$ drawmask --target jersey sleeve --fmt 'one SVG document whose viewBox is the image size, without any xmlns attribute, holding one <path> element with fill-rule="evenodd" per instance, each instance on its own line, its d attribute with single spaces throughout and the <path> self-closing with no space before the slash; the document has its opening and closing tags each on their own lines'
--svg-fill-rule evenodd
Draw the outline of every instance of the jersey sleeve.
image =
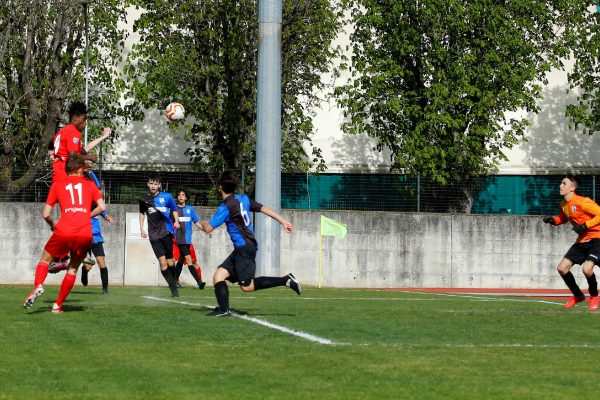
<svg viewBox="0 0 600 400">
<path fill-rule="evenodd" d="M 209 224 L 214 230 L 225 222 L 229 215 L 229 212 L 227 208 L 224 204 L 219 205 L 219 206 L 209 222 Z"/>
<path fill-rule="evenodd" d="M 140 199 L 138 200 L 139 204 L 139 213 L 141 214 L 145 214 L 147 210 L 148 209 L 147 204 L 143 199 Z"/>
<path fill-rule="evenodd" d="M 102 195 L 100 191 L 96 185 L 92 183 L 93 184 L 89 185 L 92 191 L 92 198 L 93 202 L 98 202 L 96 201 L 102 198 Z"/>
<path fill-rule="evenodd" d="M 193 207 L 190 207 L 191 211 L 191 219 L 192 223 L 198 222 L 200 219 L 195 210 Z"/>
<path fill-rule="evenodd" d="M 587 213 L 593 215 L 591 219 L 585 222 L 586 226 L 590 228 L 600 224 L 600 207 L 592 200 L 588 198 L 583 202 L 582 206 L 582 210 Z"/>
<path fill-rule="evenodd" d="M 53 207 L 56 203 L 58 199 L 56 189 L 56 183 L 51 185 L 46 201 L 46 204 Z"/>
<path fill-rule="evenodd" d="M 175 201 L 173 196 L 170 194 L 169 193 L 167 197 L 166 195 L 166 203 L 167 207 L 171 209 L 172 211 L 177 212 L 179 211 L 179 209 Z"/>
<path fill-rule="evenodd" d="M 250 200 L 250 211 L 255 212 L 260 212 L 263 206 L 264 205 L 253 200 Z"/>
<path fill-rule="evenodd" d="M 569 219 L 567 215 L 565 214 L 563 210 L 566 203 L 563 200 L 560 205 L 560 212 L 558 216 L 559 217 L 553 217 L 554 219 L 555 224 L 558 225 L 565 224 Z"/>
</svg>

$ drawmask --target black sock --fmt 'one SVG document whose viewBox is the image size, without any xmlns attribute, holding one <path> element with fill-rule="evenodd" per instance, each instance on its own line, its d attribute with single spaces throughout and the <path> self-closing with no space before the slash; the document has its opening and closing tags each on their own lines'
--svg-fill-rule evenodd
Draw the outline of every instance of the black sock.
<svg viewBox="0 0 600 400">
<path fill-rule="evenodd" d="M 188 268 L 190 273 L 198 284 L 202 283 L 201 282 L 199 278 L 196 270 L 194 266 L 192 265 L 188 265 Z"/>
<path fill-rule="evenodd" d="M 175 266 L 175 276 L 176 280 L 179 280 L 181 273 L 182 273 L 183 263 L 181 260 L 178 260 Z"/>
<path fill-rule="evenodd" d="M 255 290 L 267 289 L 268 288 L 280 286 L 285 286 L 287 281 L 289 278 L 286 276 L 282 277 L 258 277 L 254 278 L 254 286 Z"/>
<path fill-rule="evenodd" d="M 168 284 L 171 289 L 175 288 L 176 284 L 174 276 L 171 268 L 166 268 L 165 270 L 161 270 L 161 272 L 165 280 Z"/>
<path fill-rule="evenodd" d="M 83 286 L 87 286 L 88 284 L 88 273 L 89 271 L 84 266 L 82 267 L 81 282 Z"/>
<path fill-rule="evenodd" d="M 598 296 L 598 292 L 597 281 L 594 273 L 590 277 L 586 277 L 589 287 L 589 292 L 590 296 Z"/>
<path fill-rule="evenodd" d="M 580 298 L 584 296 L 584 295 L 577 284 L 574 277 L 570 271 L 566 274 L 561 276 L 568 287 L 574 296 Z"/>
<path fill-rule="evenodd" d="M 108 288 L 108 268 L 106 267 L 104 268 L 100 268 L 100 275 L 103 289 L 104 289 Z"/>
<path fill-rule="evenodd" d="M 229 310 L 229 296 L 227 283 L 224 281 L 219 281 L 214 286 L 215 295 L 221 311 L 225 311 Z"/>
</svg>

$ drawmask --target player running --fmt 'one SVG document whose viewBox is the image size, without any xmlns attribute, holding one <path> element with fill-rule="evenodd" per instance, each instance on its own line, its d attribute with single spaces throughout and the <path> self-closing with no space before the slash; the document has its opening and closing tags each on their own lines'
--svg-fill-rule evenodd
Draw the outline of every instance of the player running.
<svg viewBox="0 0 600 400">
<path fill-rule="evenodd" d="M 106 206 L 96 185 L 83 177 L 84 159 L 76 153 L 71 153 L 67 159 L 66 166 L 68 173 L 67 178 L 52 184 L 42 213 L 43 217 L 53 232 L 45 246 L 35 272 L 34 288 L 23 304 L 26 309 L 33 306 L 37 298 L 44 293 L 43 285 L 48 273 L 48 266 L 53 258 L 64 258 L 70 251 L 71 259 L 67 272 L 63 279 L 57 299 L 52 308 L 52 313 L 62 313 L 62 307 L 75 282 L 77 271 L 92 242 L 92 232 L 90 218 L 98 215 L 105 210 Z M 50 213 L 57 201 L 61 209 L 61 217 L 56 225 Z M 96 203 L 96 207 L 91 211 L 92 203 Z"/>
<path fill-rule="evenodd" d="M 279 222 L 284 228 L 286 232 L 291 233 L 293 229 L 292 224 L 270 208 L 254 201 L 244 194 L 234 194 L 239 181 L 237 177 L 232 171 L 225 171 L 218 180 L 219 191 L 223 200 L 210 221 L 205 221 L 201 223 L 206 233 L 210 233 L 225 222 L 234 247 L 233 251 L 222 264 L 218 267 L 213 276 L 214 289 L 218 305 L 209 315 L 218 317 L 231 315 L 229 307 L 229 293 L 226 281 L 237 283 L 244 292 L 248 292 L 280 286 L 288 286 L 299 295 L 301 294 L 301 286 L 292 273 L 282 277 L 255 277 L 256 267 L 255 260 L 257 248 L 250 212 L 261 212 Z"/>
<path fill-rule="evenodd" d="M 555 226 L 569 222 L 573 225 L 572 229 L 578 234 L 577 239 L 556 268 L 573 295 L 563 306 L 568 309 L 585 300 L 585 296 L 577 284 L 573 275 L 570 270 L 574 264 L 580 264 L 588 283 L 590 296 L 588 310 L 597 310 L 599 305 L 597 282 L 593 269 L 595 264 L 599 264 L 600 256 L 600 207 L 592 199 L 575 194 L 580 182 L 577 177 L 568 173 L 563 179 L 560 185 L 560 193 L 564 198 L 560 205 L 560 212 L 558 216 L 545 216 L 542 221 Z"/>
</svg>

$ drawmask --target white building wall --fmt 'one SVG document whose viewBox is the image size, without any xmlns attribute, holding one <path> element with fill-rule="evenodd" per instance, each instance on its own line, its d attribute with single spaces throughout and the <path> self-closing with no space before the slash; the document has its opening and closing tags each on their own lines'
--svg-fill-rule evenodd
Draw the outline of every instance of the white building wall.
<svg viewBox="0 0 600 400">
<path fill-rule="evenodd" d="M 567 94 L 567 73 L 563 71 L 554 71 L 549 74 L 549 82 L 543 90 L 544 99 L 540 101 L 541 113 L 529 116 L 531 125 L 527 131 L 526 141 L 515 147 L 504 151 L 509 160 L 500 163 L 499 174 L 562 174 L 569 168 L 579 172 L 597 172 L 600 168 L 600 151 L 600 135 L 589 136 L 569 128 L 565 113 L 566 104 L 575 102 L 577 96 L 573 93 Z M 119 136 L 112 149 L 105 157 L 105 162 L 110 163 L 107 167 L 113 169 L 188 169 L 188 158 L 184 153 L 188 146 L 187 142 L 170 130 L 162 110 L 149 110 L 145 121 L 119 127 Z M 390 164 L 389 152 L 375 151 L 375 141 L 365 136 L 349 136 L 340 131 L 344 116 L 333 99 L 322 103 L 314 118 L 315 133 L 313 144 L 321 149 L 329 173 L 354 172 L 388 172 Z M 138 33 L 131 32 L 126 44 L 126 52 L 139 39 Z M 345 48 L 349 41 L 348 31 L 342 33 L 336 43 Z M 132 23 L 138 12 L 131 9 L 128 22 Z M 341 84 L 350 75 L 346 72 L 335 82 Z M 333 77 L 322 77 L 329 82 Z"/>
</svg>

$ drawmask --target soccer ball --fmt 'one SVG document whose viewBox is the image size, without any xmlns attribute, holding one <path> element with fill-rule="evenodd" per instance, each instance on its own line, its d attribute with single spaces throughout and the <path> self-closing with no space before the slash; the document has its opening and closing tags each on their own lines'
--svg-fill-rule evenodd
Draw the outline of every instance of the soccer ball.
<svg viewBox="0 0 600 400">
<path fill-rule="evenodd" d="M 182 104 L 176 102 L 172 102 L 167 106 L 165 110 L 167 118 L 171 121 L 175 121 L 183 119 L 185 116 L 185 110 Z"/>
</svg>

